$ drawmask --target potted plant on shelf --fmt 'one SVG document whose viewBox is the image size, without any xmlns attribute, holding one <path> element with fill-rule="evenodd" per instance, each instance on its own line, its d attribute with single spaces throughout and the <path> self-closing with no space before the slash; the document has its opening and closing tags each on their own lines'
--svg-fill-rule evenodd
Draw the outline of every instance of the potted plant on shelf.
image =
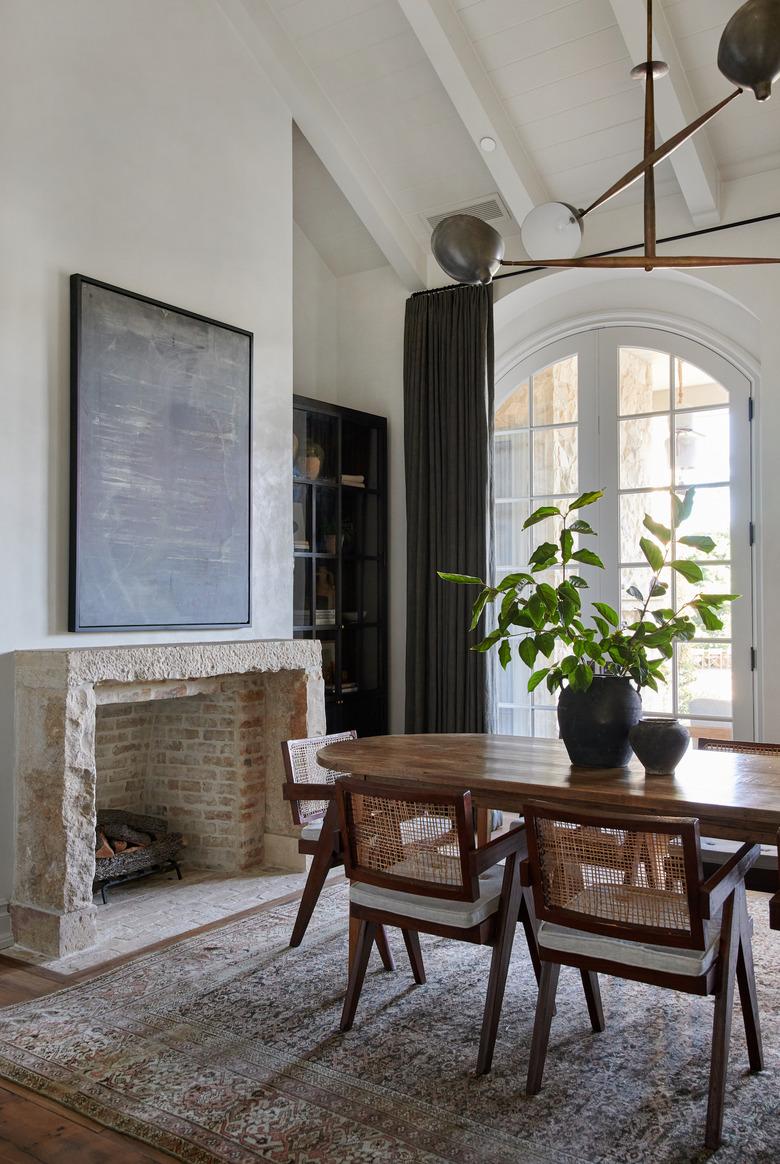
<svg viewBox="0 0 780 1164">
<path fill-rule="evenodd" d="M 438 571 L 444 581 L 480 587 L 472 612 L 471 630 L 475 630 L 487 606 L 496 606 L 495 627 L 471 649 L 484 653 L 496 647 L 502 667 L 507 668 L 515 649 L 530 671 L 529 692 L 545 682 L 549 693 L 559 691 L 558 714 L 560 733 L 573 765 L 588 767 L 624 767 L 632 755 L 629 734 L 642 717 L 641 689 L 665 682 L 664 665 L 673 655 L 674 642 L 693 640 L 699 623 L 710 632 L 722 629 L 721 608 L 739 595 L 698 592 L 676 610 L 661 603 L 670 588 L 661 575 L 670 568 L 695 587 L 704 581 L 703 569 L 694 561 L 672 555 L 675 547 L 684 546 L 709 555 L 716 547 L 711 536 L 678 534 L 678 529 L 690 517 L 696 491 L 690 488 L 682 498 L 672 493 L 672 529 L 645 514 L 644 527 L 649 536 L 640 538 L 640 549 L 652 572 L 646 595 L 633 585 L 627 592 L 641 605 L 637 619 L 625 623 L 607 602 L 592 602 L 593 611 L 586 622 L 583 612 L 582 593 L 589 585 L 577 571 L 582 567 L 605 569 L 600 557 L 589 548 L 576 548 L 579 539 L 597 536 L 581 512 L 604 496 L 601 490 L 584 492 L 564 510 L 554 505 L 539 507 L 524 523 L 523 530 L 549 519 L 560 526 L 556 542 L 544 541 L 530 556 L 527 571 L 509 573 L 494 586 L 477 577 Z M 649 743 L 635 733 L 636 747 L 654 754 L 647 771 L 661 771 L 680 742 L 680 731 L 687 746 L 687 731 L 678 723 L 664 735 L 662 721 L 646 721 Z M 562 580 L 556 586 L 539 576 L 554 570 Z"/>
<path fill-rule="evenodd" d="M 309 439 L 306 444 L 305 457 L 305 476 L 311 480 L 315 480 L 319 477 L 324 459 L 324 453 L 321 445 L 313 440 Z"/>
</svg>

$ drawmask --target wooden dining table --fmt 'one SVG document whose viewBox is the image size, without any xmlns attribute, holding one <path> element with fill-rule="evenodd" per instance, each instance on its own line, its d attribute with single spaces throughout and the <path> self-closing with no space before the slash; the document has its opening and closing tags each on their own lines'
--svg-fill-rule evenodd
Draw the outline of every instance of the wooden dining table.
<svg viewBox="0 0 780 1164">
<path fill-rule="evenodd" d="M 672 776 L 647 776 L 638 760 L 621 769 L 590 769 L 573 767 L 560 740 L 483 734 L 380 735 L 329 745 L 318 751 L 318 762 L 325 767 L 376 781 L 423 785 L 457 792 L 469 790 L 476 807 L 521 813 L 528 800 L 559 804 L 574 809 L 605 809 L 699 818 L 702 835 L 763 844 L 778 844 L 780 828 L 780 756 L 689 750 Z M 770 902 L 770 925 L 780 930 L 780 891 Z"/>
</svg>

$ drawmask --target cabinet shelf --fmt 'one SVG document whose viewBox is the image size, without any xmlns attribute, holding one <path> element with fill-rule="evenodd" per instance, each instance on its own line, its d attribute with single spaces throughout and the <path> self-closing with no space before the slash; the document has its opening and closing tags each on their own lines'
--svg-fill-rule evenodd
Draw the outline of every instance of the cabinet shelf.
<svg viewBox="0 0 780 1164">
<path fill-rule="evenodd" d="M 387 732 L 388 651 L 387 618 L 387 419 L 297 396 L 294 400 L 293 533 L 294 553 L 294 636 L 318 640 L 323 644 L 323 671 L 328 732 L 354 728 L 361 736 Z M 343 480 L 344 475 L 361 479 L 353 482 Z"/>
</svg>

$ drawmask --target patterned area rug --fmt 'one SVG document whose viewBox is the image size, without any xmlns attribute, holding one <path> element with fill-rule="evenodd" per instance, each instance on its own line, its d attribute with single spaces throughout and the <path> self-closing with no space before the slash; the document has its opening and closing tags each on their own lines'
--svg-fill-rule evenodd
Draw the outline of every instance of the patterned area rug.
<svg viewBox="0 0 780 1164">
<path fill-rule="evenodd" d="M 601 981 L 608 1030 L 597 1037 L 591 1033 L 577 972 L 563 970 L 544 1086 L 533 1101 L 523 1096 L 536 987 L 522 936 L 518 933 L 492 1074 L 478 1080 L 474 1068 L 490 951 L 437 939 L 422 939 L 429 983 L 414 988 L 398 934 L 390 934 L 399 969 L 387 975 L 374 953 L 353 1032 L 336 1034 L 345 980 L 346 886 L 326 890 L 302 948 L 287 949 L 297 902 L 182 942 L 86 983 L 0 1012 L 0 1074 L 192 1164 L 439 1164 L 651 1164 L 702 1160 L 712 1002 L 609 979 Z M 780 935 L 767 929 L 767 899 L 756 894 L 751 901 L 767 1067 L 763 1076 L 749 1076 L 741 1020 L 735 1012 L 724 1143 L 716 1164 L 775 1163 L 780 1155 L 780 995 L 777 976 Z"/>
</svg>

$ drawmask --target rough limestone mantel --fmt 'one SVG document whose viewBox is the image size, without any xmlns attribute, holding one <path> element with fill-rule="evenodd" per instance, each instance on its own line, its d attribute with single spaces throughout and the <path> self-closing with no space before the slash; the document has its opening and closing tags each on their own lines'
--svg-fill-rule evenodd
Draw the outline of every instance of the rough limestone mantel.
<svg viewBox="0 0 780 1164">
<path fill-rule="evenodd" d="M 267 677 L 262 714 L 267 746 L 255 763 L 264 765 L 264 803 L 255 808 L 253 827 L 262 829 L 267 863 L 278 864 L 295 853 L 289 808 L 282 800 L 281 740 L 325 733 L 324 693 L 319 642 L 295 640 L 244 641 L 26 651 L 15 654 L 16 712 L 16 882 L 11 911 L 16 942 L 31 949 L 59 957 L 84 948 L 95 942 L 96 909 L 92 900 L 96 784 L 95 739 L 96 709 L 102 703 L 187 696 L 198 690 L 198 680 L 242 676 Z"/>
</svg>

